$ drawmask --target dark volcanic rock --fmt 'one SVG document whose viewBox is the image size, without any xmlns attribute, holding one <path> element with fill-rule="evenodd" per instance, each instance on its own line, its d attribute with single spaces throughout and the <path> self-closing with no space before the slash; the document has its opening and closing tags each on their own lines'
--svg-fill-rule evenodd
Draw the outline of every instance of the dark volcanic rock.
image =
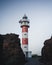
<svg viewBox="0 0 52 65">
<path fill-rule="evenodd" d="M 25 57 L 23 52 L 21 48 L 20 41 L 20 40 L 18 36 L 20 35 L 12 34 L 7 34 L 5 35 L 0 35 L 0 53 L 1 51 L 0 55 L 1 59 L 0 57 L 1 60 L 2 58 L 1 63 L 0 65 L 23 65 L 25 62 Z"/>
<path fill-rule="evenodd" d="M 2 63 L 3 59 L 3 53 L 2 55 L 3 47 L 3 38 L 1 34 L 0 37 L 0 64 L 2 65 L 3 61 Z"/>
<path fill-rule="evenodd" d="M 52 65 L 52 36 L 51 38 L 45 41 L 44 43 L 44 47 L 42 49 L 42 58 L 43 62 L 47 64 L 48 65 Z"/>
</svg>

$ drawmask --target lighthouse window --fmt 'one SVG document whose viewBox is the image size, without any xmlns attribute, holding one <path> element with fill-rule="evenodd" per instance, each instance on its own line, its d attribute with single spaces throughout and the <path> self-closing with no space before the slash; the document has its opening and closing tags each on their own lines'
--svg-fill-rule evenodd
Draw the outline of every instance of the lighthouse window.
<svg viewBox="0 0 52 65">
<path fill-rule="evenodd" d="M 28 48 L 26 46 L 23 48 Z"/>
<path fill-rule="evenodd" d="M 25 33 L 24 35 L 26 35 Z"/>
<path fill-rule="evenodd" d="M 26 22 L 23 23 L 26 25 Z"/>
</svg>

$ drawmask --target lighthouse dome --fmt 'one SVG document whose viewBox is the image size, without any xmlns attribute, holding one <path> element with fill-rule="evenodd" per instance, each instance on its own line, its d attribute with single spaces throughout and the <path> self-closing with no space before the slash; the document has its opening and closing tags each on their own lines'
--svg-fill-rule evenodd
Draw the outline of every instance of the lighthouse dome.
<svg viewBox="0 0 52 65">
<path fill-rule="evenodd" d="M 25 15 L 27 14 L 24 14 L 23 19 L 27 19 L 29 18 Z"/>
</svg>

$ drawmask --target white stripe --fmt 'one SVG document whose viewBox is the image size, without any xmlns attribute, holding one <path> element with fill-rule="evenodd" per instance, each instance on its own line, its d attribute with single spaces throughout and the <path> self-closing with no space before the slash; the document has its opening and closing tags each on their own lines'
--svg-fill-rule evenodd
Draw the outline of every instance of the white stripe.
<svg viewBox="0 0 52 65">
<path fill-rule="evenodd" d="M 28 45 L 22 45 L 23 52 L 24 51 L 28 51 Z"/>
<path fill-rule="evenodd" d="M 23 32 L 22 34 L 22 38 L 28 38 L 28 33 L 27 32 Z"/>
</svg>

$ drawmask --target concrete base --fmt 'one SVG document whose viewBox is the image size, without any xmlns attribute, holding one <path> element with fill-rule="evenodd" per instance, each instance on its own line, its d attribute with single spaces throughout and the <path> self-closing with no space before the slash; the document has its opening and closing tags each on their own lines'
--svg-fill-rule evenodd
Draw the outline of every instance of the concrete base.
<svg viewBox="0 0 52 65">
<path fill-rule="evenodd" d="M 31 58 L 32 56 L 32 52 L 30 51 L 24 51 L 25 57 L 27 58 Z"/>
</svg>

